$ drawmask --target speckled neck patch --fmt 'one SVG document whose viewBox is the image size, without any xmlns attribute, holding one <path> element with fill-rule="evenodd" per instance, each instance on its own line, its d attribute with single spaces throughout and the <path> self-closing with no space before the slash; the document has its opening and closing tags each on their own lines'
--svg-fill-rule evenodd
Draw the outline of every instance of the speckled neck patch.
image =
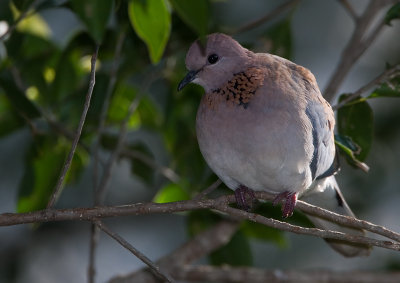
<svg viewBox="0 0 400 283">
<path fill-rule="evenodd" d="M 210 108 L 214 109 L 220 104 L 225 103 L 231 106 L 241 106 L 246 109 L 254 96 L 258 88 L 263 85 L 263 83 L 265 72 L 260 68 L 252 67 L 245 71 L 234 74 L 233 78 L 221 87 L 210 92 L 205 95 L 205 101 Z"/>
</svg>

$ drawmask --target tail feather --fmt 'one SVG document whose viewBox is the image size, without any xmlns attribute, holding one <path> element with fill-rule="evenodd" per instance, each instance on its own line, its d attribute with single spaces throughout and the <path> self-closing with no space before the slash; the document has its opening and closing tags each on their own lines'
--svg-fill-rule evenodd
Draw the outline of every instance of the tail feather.
<svg viewBox="0 0 400 283">
<path fill-rule="evenodd" d="M 343 215 L 351 216 L 355 217 L 353 213 L 346 202 L 339 188 L 334 176 L 329 177 L 314 181 L 314 182 L 311 188 L 301 196 L 301 199 L 309 203 Z M 327 239 L 328 244 L 334 249 L 346 257 L 365 256 L 369 255 L 371 248 L 370 246 L 361 244 L 350 244 L 343 241 Z M 344 233 L 362 236 L 365 236 L 365 231 L 361 229 L 357 229 L 343 226 L 315 216 L 307 215 L 310 220 L 317 228 L 342 232 Z"/>
</svg>

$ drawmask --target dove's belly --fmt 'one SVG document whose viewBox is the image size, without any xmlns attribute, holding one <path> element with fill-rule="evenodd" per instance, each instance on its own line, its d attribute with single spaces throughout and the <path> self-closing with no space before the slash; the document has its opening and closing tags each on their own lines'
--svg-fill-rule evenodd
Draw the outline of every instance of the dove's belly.
<svg viewBox="0 0 400 283">
<path fill-rule="evenodd" d="M 205 106 L 200 106 L 197 116 L 197 136 L 201 152 L 210 167 L 229 188 L 235 189 L 240 185 L 244 185 L 254 190 L 264 190 L 272 192 L 281 192 L 286 191 L 301 192 L 308 188 L 312 182 L 309 164 L 312 157 L 312 149 L 306 148 L 306 144 L 313 144 L 308 139 L 313 138 L 307 136 L 296 123 L 299 123 L 299 118 L 295 114 L 278 110 L 262 114 L 262 120 L 251 114 L 250 109 L 245 109 L 241 107 L 220 109 L 216 111 Z M 281 123 L 271 123 L 269 117 L 271 115 Z"/>
</svg>

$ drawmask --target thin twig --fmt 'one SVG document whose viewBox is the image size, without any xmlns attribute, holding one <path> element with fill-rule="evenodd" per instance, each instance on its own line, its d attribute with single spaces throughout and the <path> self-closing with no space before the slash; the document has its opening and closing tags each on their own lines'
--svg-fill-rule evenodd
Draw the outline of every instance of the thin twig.
<svg viewBox="0 0 400 283">
<path fill-rule="evenodd" d="M 358 17 L 358 16 L 355 11 L 353 7 L 351 5 L 347 0 L 338 0 L 346 10 L 349 14 L 353 20 L 357 21 Z"/>
<path fill-rule="evenodd" d="M 214 182 L 207 188 L 198 194 L 193 198 L 194 200 L 198 199 L 202 199 L 206 197 L 209 194 L 219 187 L 222 183 L 223 182 L 219 179 L 218 179 Z"/>
<path fill-rule="evenodd" d="M 374 86 L 380 84 L 398 72 L 400 72 L 400 64 L 398 64 L 386 70 L 379 75 L 375 78 L 344 99 L 339 103 L 333 106 L 333 110 L 336 110 L 342 107 L 349 102 L 350 102 L 358 97 Z"/>
<path fill-rule="evenodd" d="M 71 149 L 65 162 L 57 183 L 50 199 L 47 205 L 47 208 L 51 208 L 54 204 L 61 190 L 66 175 L 72 162 L 73 157 L 80 138 L 88 110 L 90 106 L 91 97 L 92 95 L 95 83 L 95 70 L 96 62 L 98 54 L 99 46 L 97 45 L 91 59 L 91 69 L 89 87 L 86 97 L 83 110 L 81 116 L 76 134 L 72 144 Z"/>
<path fill-rule="evenodd" d="M 231 31 L 226 31 L 231 34 L 236 34 L 244 32 L 252 29 L 259 26 L 264 23 L 270 21 L 297 4 L 300 0 L 290 0 L 277 7 L 273 10 L 267 13 L 267 14 L 260 18 L 256 20 L 246 24 L 238 28 Z"/>
<path fill-rule="evenodd" d="M 296 209 L 308 214 L 320 217 L 325 219 L 345 226 L 362 229 L 366 230 L 379 235 L 384 236 L 395 241 L 400 242 L 400 234 L 392 231 L 382 226 L 376 225 L 372 223 L 352 217 L 348 216 L 341 215 L 319 207 L 310 204 L 300 200 L 298 200 L 296 204 Z M 256 192 L 256 196 L 261 199 L 269 201 L 273 201 L 275 199 L 275 195 L 265 192 Z"/>
<path fill-rule="evenodd" d="M 169 270 L 173 273 L 175 273 L 175 269 L 178 269 L 183 266 L 194 262 L 208 255 L 217 249 L 227 244 L 240 226 L 240 222 L 234 221 L 223 220 L 198 234 L 169 254 L 157 261 L 158 265 L 165 270 Z M 123 276 L 118 276 L 111 279 L 108 283 L 119 282 L 136 282 L 157 283 L 154 277 L 145 269 L 142 269 Z"/>
<path fill-rule="evenodd" d="M 128 123 L 131 117 L 134 113 L 139 105 L 142 97 L 156 76 L 158 78 L 158 74 L 153 73 L 148 80 L 144 82 L 141 89 L 136 96 L 132 101 L 129 107 L 127 116 L 125 118 L 122 122 L 118 137 L 116 146 L 106 164 L 99 186 L 98 186 L 95 200 L 96 206 L 102 203 L 105 197 L 107 187 L 115 161 L 116 161 L 122 151 L 128 128 Z"/>
<path fill-rule="evenodd" d="M 1 35 L 0 37 L 0 41 L 6 38 L 6 36 L 7 36 L 12 33 L 17 26 L 22 20 L 28 16 L 29 11 L 33 9 L 37 4 L 40 1 L 38 0 L 34 0 L 28 7 L 25 11 L 22 12 L 19 16 L 13 23 L 6 31 L 6 32 Z"/>
<path fill-rule="evenodd" d="M 73 141 L 75 137 L 75 134 L 67 129 L 59 122 L 49 115 L 43 108 L 36 104 L 35 103 L 35 107 L 39 112 L 41 117 L 43 117 L 55 133 L 58 133 L 70 140 Z M 11 73 L 17 86 L 20 91 L 25 93 L 26 87 L 21 77 L 19 70 L 18 70 L 14 65 L 10 67 Z M 23 117 L 33 131 L 33 133 L 36 128 L 33 121 L 31 121 L 24 113 L 20 112 L 18 113 Z M 89 153 L 89 147 L 83 143 L 80 139 L 79 145 Z"/>
<path fill-rule="evenodd" d="M 378 35 L 384 26 L 384 19 L 381 20 L 371 32 L 367 35 L 370 26 L 383 7 L 395 1 L 393 0 L 387 0 L 377 1 L 371 0 L 364 12 L 358 19 L 351 38 L 342 52 L 340 60 L 327 85 L 324 92 L 324 96 L 329 102 L 333 99 L 337 91 L 343 82 L 349 72 L 355 63 L 361 56 L 371 45 Z"/>
<path fill-rule="evenodd" d="M 139 151 L 131 150 L 127 148 L 124 148 L 121 152 L 121 156 L 139 160 L 152 168 L 157 171 L 161 173 L 161 174 L 172 182 L 177 183 L 181 180 L 181 178 L 175 171 L 168 167 L 158 164 L 154 159 L 150 158 L 141 152 Z"/>
<path fill-rule="evenodd" d="M 100 115 L 98 127 L 96 133 L 96 137 L 94 142 L 93 151 L 93 184 L 94 194 L 96 194 L 97 190 L 98 169 L 99 149 L 99 143 L 104 130 L 105 123 L 110 104 L 111 96 L 114 90 L 116 82 L 119 61 L 121 54 L 123 44 L 126 34 L 124 29 L 118 37 L 115 49 L 113 63 L 111 67 L 109 84 L 108 85 L 105 96 Z"/>
<path fill-rule="evenodd" d="M 144 263 L 149 267 L 153 274 L 165 282 L 167 282 L 171 283 L 175 282 L 169 275 L 162 271 L 160 269 L 157 265 L 142 253 L 134 247 L 118 234 L 112 231 L 105 225 L 100 221 L 95 221 L 96 225 L 103 231 L 115 240 L 120 244 L 126 249 L 128 250 Z"/>
<path fill-rule="evenodd" d="M 50 209 L 27 213 L 10 213 L 0 214 L 0 226 L 14 225 L 28 223 L 34 223 L 54 221 L 75 220 L 86 220 L 91 221 L 102 218 L 131 215 L 142 215 L 160 213 L 168 213 L 185 211 L 199 209 L 214 209 L 242 219 L 246 219 L 260 223 L 274 228 L 297 233 L 332 239 L 339 239 L 345 241 L 354 242 L 381 247 L 394 250 L 400 250 L 400 244 L 390 241 L 381 241 L 361 236 L 356 236 L 334 231 L 324 230 L 313 228 L 306 228 L 271 219 L 252 213 L 236 209 L 232 209 L 228 204 L 236 201 L 234 195 L 227 195 L 213 199 L 181 201 L 161 204 L 157 203 L 139 203 L 130 205 L 88 208 L 62 209 L 58 210 L 54 209 Z M 304 209 L 305 212 L 325 218 L 337 223 L 343 223 L 347 226 L 357 228 L 361 228 L 384 236 L 396 241 L 400 238 L 400 234 L 396 233 L 385 228 L 371 223 L 346 216 L 339 215 L 333 212 L 298 201 L 297 208 Z M 255 192 L 255 196 L 259 199 L 271 200 L 271 195 L 263 192 Z M 307 212 L 303 207 L 308 206 Z"/>
<path fill-rule="evenodd" d="M 100 115 L 99 122 L 93 147 L 93 194 L 94 200 L 96 199 L 98 174 L 99 160 L 99 145 L 102 133 L 103 133 L 106 119 L 109 108 L 111 97 L 115 87 L 117 75 L 119 59 L 120 59 L 122 48 L 126 33 L 124 29 L 119 35 L 116 45 L 114 55 L 115 53 L 113 63 L 111 67 L 109 84 L 108 85 L 105 96 Z M 88 272 L 88 283 L 95 283 L 95 256 L 97 244 L 99 236 L 99 232 L 97 226 L 92 223 L 92 226 L 90 232 L 90 242 Z"/>
<path fill-rule="evenodd" d="M 317 229 L 319 228 L 308 228 L 295 225 L 284 222 L 270 218 L 265 217 L 258 214 L 248 212 L 241 210 L 225 205 L 217 205 L 214 209 L 218 210 L 227 214 L 244 220 L 244 219 L 270 227 L 284 231 L 292 232 L 298 234 L 308 235 L 322 238 L 327 239 L 332 239 L 350 242 L 352 243 L 363 244 L 371 246 L 375 246 L 393 250 L 400 251 L 400 244 L 390 241 L 383 241 L 370 238 L 369 237 L 353 235 L 336 231 Z"/>
<path fill-rule="evenodd" d="M 141 96 L 138 96 L 134 98 L 129 107 L 128 114 L 122 123 L 118 137 L 116 146 L 110 157 L 107 162 L 99 185 L 97 191 L 95 198 L 95 204 L 98 205 L 102 204 L 104 200 L 108 183 L 110 179 L 113 167 L 115 162 L 120 154 L 123 147 L 127 132 L 128 127 L 128 123 L 130 118 L 136 110 L 140 102 Z"/>
<path fill-rule="evenodd" d="M 88 271 L 87 269 L 88 275 L 88 283 L 93 283 L 95 282 L 96 270 L 95 266 L 96 250 L 99 238 L 99 234 L 98 227 L 93 223 L 92 222 L 90 234 L 89 253 L 89 258 Z"/>
</svg>

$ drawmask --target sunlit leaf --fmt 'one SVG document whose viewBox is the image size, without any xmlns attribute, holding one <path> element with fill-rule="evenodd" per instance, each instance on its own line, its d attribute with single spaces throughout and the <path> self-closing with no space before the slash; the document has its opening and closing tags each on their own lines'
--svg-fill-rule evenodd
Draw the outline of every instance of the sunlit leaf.
<svg viewBox="0 0 400 283">
<path fill-rule="evenodd" d="M 385 24 L 389 25 L 389 26 L 391 25 L 391 21 L 395 19 L 399 19 L 400 17 L 400 3 L 396 3 L 390 8 L 386 14 L 385 19 Z"/>
<path fill-rule="evenodd" d="M 146 43 L 150 56 L 151 61 L 154 65 L 159 62 L 161 58 L 170 35 L 171 23 L 171 16 L 166 5 L 165 0 L 130 0 L 129 2 L 128 11 L 130 20 L 133 27 L 138 36 Z"/>
<path fill-rule="evenodd" d="M 185 0 L 170 0 L 171 3 L 174 9 L 177 13 L 180 18 L 193 30 L 200 36 L 205 36 L 208 32 L 209 14 L 210 14 L 209 7 L 209 2 L 206 0 L 189 1 Z"/>
<path fill-rule="evenodd" d="M 24 33 L 28 33 L 47 39 L 51 36 L 51 30 L 47 23 L 39 14 L 35 13 L 30 16 L 25 18 L 21 21 L 20 22 L 17 27 L 17 30 Z"/>
<path fill-rule="evenodd" d="M 360 147 L 360 151 L 357 155 L 357 159 L 361 161 L 365 160 L 369 152 L 372 143 L 373 135 L 373 113 L 371 108 L 366 101 L 363 101 L 358 103 L 344 106 L 339 109 L 337 115 L 338 133 L 343 136 L 347 136 L 351 138 L 354 143 Z M 344 94 L 339 97 L 339 102 L 346 98 L 349 95 Z"/>
<path fill-rule="evenodd" d="M 71 0 L 72 7 L 75 12 L 86 26 L 90 35 L 91 35 L 98 44 L 101 43 L 105 32 L 108 21 L 112 11 L 113 1 L 109 0 L 87 0 L 83 1 L 79 0 Z"/>
<path fill-rule="evenodd" d="M 137 93 L 136 89 L 126 84 L 122 84 L 117 86 L 117 87 L 112 98 L 108 114 L 108 121 L 112 123 L 117 123 L 119 124 L 126 119 L 129 112 L 129 108 L 131 104 Z M 141 120 L 139 112 L 135 111 L 131 116 L 128 121 L 128 125 L 130 129 L 135 129 L 139 128 L 141 124 Z"/>
<path fill-rule="evenodd" d="M 154 198 L 153 201 L 157 203 L 164 203 L 190 199 L 189 198 L 189 195 L 186 190 L 183 189 L 179 184 L 175 184 L 171 183 L 161 188 Z"/>
</svg>

